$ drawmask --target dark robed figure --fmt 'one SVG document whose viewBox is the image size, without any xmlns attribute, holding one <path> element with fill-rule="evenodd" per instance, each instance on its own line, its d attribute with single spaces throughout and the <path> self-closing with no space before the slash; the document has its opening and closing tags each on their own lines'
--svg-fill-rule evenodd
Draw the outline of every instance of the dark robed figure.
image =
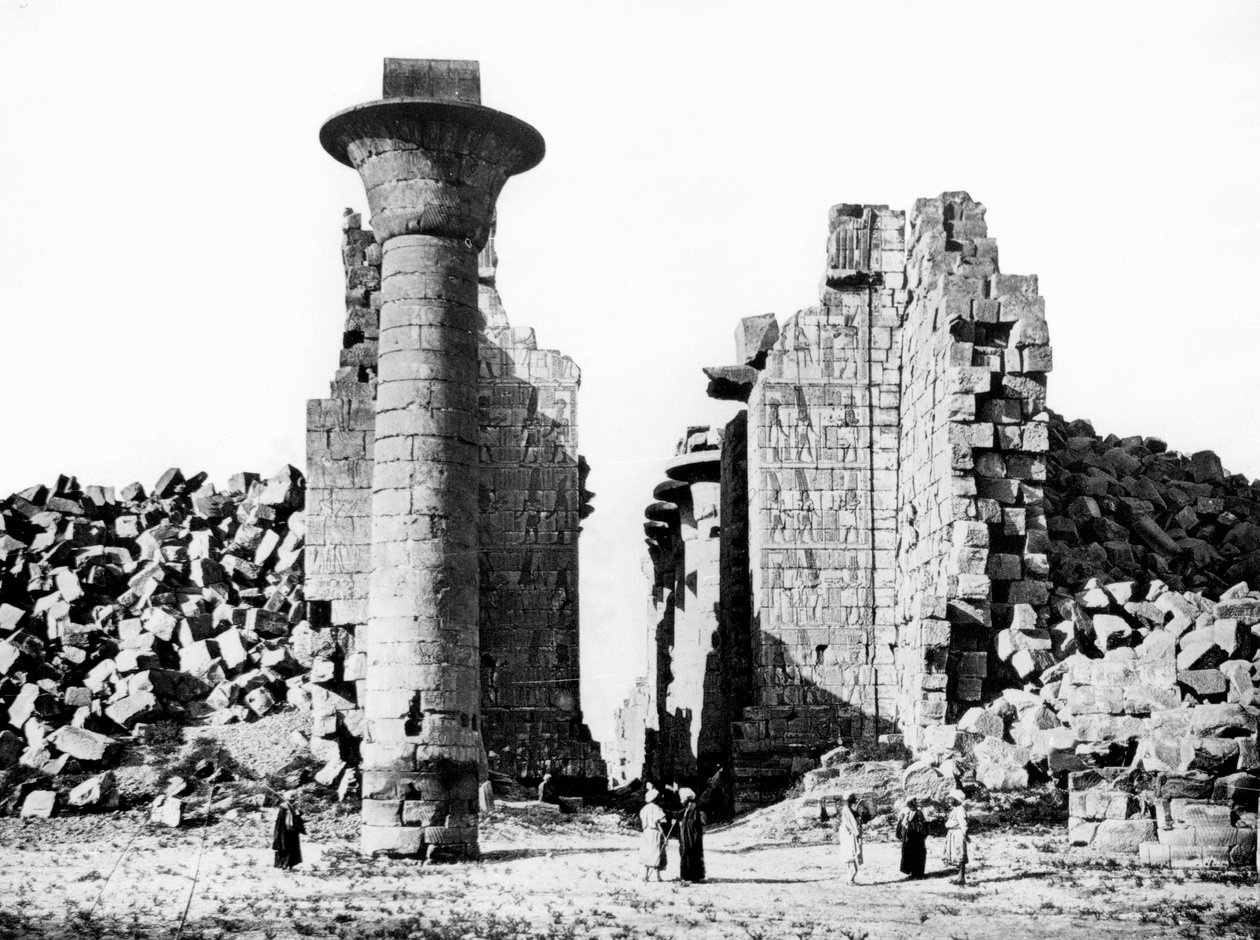
<svg viewBox="0 0 1260 940">
<path fill-rule="evenodd" d="M 697 805 L 694 792 L 684 787 L 678 792 L 683 806 L 676 820 L 679 833 L 680 847 L 680 880 L 687 882 L 696 882 L 705 880 L 704 850 L 703 845 L 704 816 Z"/>
<path fill-rule="evenodd" d="M 302 862 L 300 843 L 300 835 L 305 832 L 302 816 L 287 796 L 281 800 L 276 817 L 273 836 L 273 846 L 275 857 L 274 866 L 281 869 L 291 869 Z"/>
<path fill-rule="evenodd" d="M 896 825 L 896 836 L 902 842 L 900 871 L 912 878 L 920 878 L 924 875 L 927 852 L 926 848 L 927 828 L 925 817 L 917 805 L 917 800 L 912 798 L 907 801 L 906 807 Z"/>
</svg>

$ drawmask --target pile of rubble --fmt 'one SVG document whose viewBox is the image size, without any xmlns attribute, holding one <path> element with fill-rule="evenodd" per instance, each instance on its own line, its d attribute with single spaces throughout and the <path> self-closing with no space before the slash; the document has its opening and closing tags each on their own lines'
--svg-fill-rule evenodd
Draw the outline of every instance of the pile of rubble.
<svg viewBox="0 0 1260 940">
<path fill-rule="evenodd" d="M 1057 586 L 1073 592 L 1088 579 L 1162 581 L 1174 590 L 1199 590 L 1218 597 L 1229 585 L 1244 581 L 1260 585 L 1260 484 L 1226 473 L 1217 455 L 1207 450 L 1188 457 L 1170 450 L 1157 438 L 1097 436 L 1088 421 L 1068 421 L 1052 413 L 1045 490 L 1051 576 Z"/>
<path fill-rule="evenodd" d="M 998 650 L 1026 679 L 1023 688 L 1009 688 L 986 707 L 969 709 L 956 724 L 930 729 L 922 759 L 904 772 L 904 788 L 929 798 L 959 783 L 974 781 L 991 790 L 1013 790 L 1048 778 L 1068 787 L 1071 841 L 1104 852 L 1140 853 L 1145 860 L 1166 864 L 1251 864 L 1255 856 L 1255 813 L 1260 787 L 1260 758 L 1256 744 L 1260 697 L 1255 685 L 1260 648 L 1260 594 L 1239 583 L 1214 602 L 1196 592 L 1175 591 L 1159 580 L 1142 587 L 1130 580 L 1105 584 L 1094 578 L 1077 595 L 1057 594 L 1052 603 L 1052 622 L 1044 629 L 1033 620 L 998 634 Z"/>
<path fill-rule="evenodd" d="M 120 489 L 81 485 L 64 476 L 52 488 L 37 486 L 0 501 L 0 736 L 0 772 L 25 768 L 46 778 L 83 776 L 110 767 L 123 737 L 139 737 L 154 719 L 231 723 L 266 714 L 286 699 L 300 706 L 310 701 L 305 686 L 310 643 L 302 585 L 304 479 L 298 470 L 288 467 L 267 481 L 254 474 L 236 474 L 221 493 L 200 474 L 187 478 L 177 469 L 166 471 L 149 492 L 137 483 Z M 101 773 L 69 794 L 70 805 L 109 805 L 114 799 L 110 776 Z M 23 804 L 23 813 L 47 815 L 55 806 L 52 789 L 34 791 Z"/>
<path fill-rule="evenodd" d="M 1006 627 L 996 634 L 993 654 L 1004 666 L 989 671 L 992 680 L 1011 685 L 984 708 L 971 708 L 957 723 L 930 729 L 919 762 L 904 770 L 904 790 L 932 798 L 953 785 L 972 781 L 992 790 L 1013 790 L 1048 778 L 1069 789 L 1071 841 L 1098 851 L 1137 854 L 1152 865 L 1253 864 L 1260 763 L 1255 740 L 1260 709 L 1256 660 L 1260 655 L 1260 595 L 1246 583 L 1260 583 L 1260 486 L 1225 472 L 1217 455 L 1207 451 L 1184 457 L 1154 438 L 1099 438 L 1087 421 L 1068 422 L 1052 415 L 1045 487 L 1050 570 L 1056 592 L 1047 605 L 1011 604 L 999 612 Z"/>
</svg>

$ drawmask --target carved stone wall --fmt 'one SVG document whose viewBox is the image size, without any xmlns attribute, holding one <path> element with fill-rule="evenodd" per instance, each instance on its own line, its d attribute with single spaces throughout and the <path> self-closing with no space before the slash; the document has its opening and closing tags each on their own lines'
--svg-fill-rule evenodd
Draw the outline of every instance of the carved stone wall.
<svg viewBox="0 0 1260 940">
<path fill-rule="evenodd" d="M 512 328 L 495 287 L 496 258 L 492 236 L 479 258 L 479 305 L 486 324 L 478 341 L 478 488 L 482 736 L 494 770 L 531 779 L 545 772 L 600 779 L 606 771 L 579 713 L 578 534 L 590 508 L 584 487 L 585 465 L 577 452 L 577 395 L 581 372 L 568 356 L 538 347 L 532 330 Z M 359 215 L 346 210 L 343 242 L 347 311 L 341 362 L 329 398 L 308 403 L 308 477 L 311 487 L 308 591 L 316 633 L 313 750 L 318 756 L 356 758 L 362 727 L 363 632 L 366 623 L 371 530 L 371 490 L 381 251 L 372 233 L 362 229 Z"/>
<path fill-rule="evenodd" d="M 906 739 L 915 748 L 932 745 L 922 729 L 951 722 L 985 695 L 997 632 L 1010 627 L 1017 638 L 1044 627 L 1049 589 L 1043 482 L 1049 440 L 1044 386 L 1051 363 L 1043 300 L 1037 296 L 1037 278 L 999 274 L 997 243 L 987 235 L 984 207 L 962 192 L 918 201 L 913 219 L 908 275 L 913 299 L 903 334 L 903 392 L 900 505 L 902 536 L 898 562 L 899 667 Z M 1038 656 L 1029 656 L 1032 665 L 1049 665 Z"/>
<path fill-rule="evenodd" d="M 716 685 L 726 713 L 739 713 L 713 759 L 733 762 L 737 810 L 773 799 L 839 741 L 933 746 L 928 728 L 943 725 L 992 688 L 989 665 L 999 630 L 1022 650 L 1016 668 L 1030 674 L 1044 664 L 1044 621 L 1048 596 L 1044 494 L 1046 436 L 1045 374 L 1050 368 L 1048 334 L 1035 278 L 1001 275 L 981 205 L 962 192 L 917 203 L 907 253 L 905 213 L 883 206 L 841 204 L 830 212 L 826 270 L 819 303 L 780 322 L 772 315 L 745 318 L 736 330 L 737 364 L 706 369 L 711 397 L 747 402 L 738 426 L 746 429 L 746 466 L 726 465 L 732 441 L 724 447 L 719 504 L 722 552 Z M 679 689 L 705 682 L 701 664 L 688 661 L 671 645 L 669 682 Z M 699 738 L 719 742 L 720 711 L 702 714 Z M 685 619 L 677 612 L 670 643 Z M 680 504 L 684 544 L 687 513 Z"/>
<path fill-rule="evenodd" d="M 758 370 L 748 400 L 749 535 L 752 596 L 753 701 L 734 728 L 736 805 L 757 803 L 780 790 L 839 738 L 870 738 L 895 728 L 894 628 L 891 605 L 895 524 L 898 330 L 904 302 L 903 214 L 878 206 L 841 205 L 831 212 L 827 273 L 819 304 L 787 318 L 774 341 L 740 356 Z"/>
<path fill-rule="evenodd" d="M 380 293 L 380 248 L 371 232 L 362 230 L 360 215 L 347 209 L 343 221 L 342 257 L 345 273 L 346 317 L 340 363 L 328 398 L 307 402 L 308 539 L 306 549 L 306 589 L 313 631 L 312 707 L 313 713 L 312 752 L 323 760 L 338 756 L 355 760 L 364 721 L 359 686 L 364 678 L 364 655 L 357 644 L 362 625 L 366 624 L 371 540 L 371 489 Z"/>
<path fill-rule="evenodd" d="M 581 719 L 579 691 L 578 541 L 580 519 L 589 513 L 578 455 L 577 396 L 581 375 L 572 359 L 554 350 L 538 348 L 533 329 L 515 329 L 509 325 L 494 283 L 496 260 L 492 240 L 481 258 L 481 307 L 487 321 L 479 347 L 480 498 L 481 657 L 484 733 L 492 767 L 515 776 L 533 778 L 549 772 L 579 777 L 602 777 L 606 771 Z"/>
</svg>

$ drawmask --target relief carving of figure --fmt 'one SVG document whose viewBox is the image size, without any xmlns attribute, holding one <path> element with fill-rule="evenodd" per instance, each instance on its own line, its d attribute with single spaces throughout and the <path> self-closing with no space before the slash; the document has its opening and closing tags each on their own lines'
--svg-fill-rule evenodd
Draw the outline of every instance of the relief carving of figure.
<svg viewBox="0 0 1260 940">
<path fill-rule="evenodd" d="M 555 585 L 551 594 L 551 605 L 553 611 L 559 613 L 568 610 L 571 606 L 572 601 L 571 584 L 571 574 L 568 568 L 562 568 L 556 572 Z"/>
<path fill-rule="evenodd" d="M 536 412 L 531 412 L 526 417 L 522 428 L 521 441 L 521 463 L 537 463 L 539 459 L 538 452 L 540 448 L 543 434 L 542 420 Z"/>
<path fill-rule="evenodd" d="M 846 325 L 833 325 L 829 327 L 831 345 L 834 361 L 832 372 L 832 377 L 841 380 L 857 379 L 857 365 L 853 354 L 857 345 L 853 342 L 857 335 L 857 328 Z"/>
<path fill-rule="evenodd" d="M 484 395 L 478 397 L 479 453 L 479 460 L 483 463 L 493 463 L 495 459 L 493 449 L 499 442 L 499 428 L 502 423 L 502 417 L 493 411 L 490 398 Z"/>
<path fill-rule="evenodd" d="M 793 511 L 796 516 L 796 542 L 814 541 L 816 537 L 814 525 L 818 514 L 809 489 L 803 489 L 799 491 L 797 508 Z"/>
<path fill-rule="evenodd" d="M 544 427 L 543 435 L 551 441 L 551 452 L 548 458 L 548 462 L 555 463 L 567 463 L 571 461 L 568 452 L 569 432 L 570 424 L 567 416 L 568 402 L 562 399 L 556 405 L 556 414 Z"/>
<path fill-rule="evenodd" d="M 767 471 L 766 477 L 767 489 L 767 505 L 770 512 L 770 521 L 767 541 L 772 544 L 778 541 L 785 541 L 785 525 L 784 518 L 786 511 L 783 506 L 781 488 L 777 475 L 773 472 Z"/>
<path fill-rule="evenodd" d="M 521 509 L 514 512 L 517 518 L 524 516 L 522 536 L 522 543 L 538 543 L 538 536 L 539 526 L 544 516 L 549 516 L 554 514 L 544 509 L 537 493 L 531 492 L 523 496 Z"/>
<path fill-rule="evenodd" d="M 798 314 L 793 320 L 792 344 L 795 359 L 798 370 L 805 365 L 814 365 L 813 349 L 814 343 L 811 342 L 802 322 L 802 317 Z"/>
<path fill-rule="evenodd" d="M 806 550 L 806 564 L 799 572 L 799 579 L 796 609 L 805 611 L 810 619 L 816 619 L 820 596 L 821 578 L 813 559 L 813 551 Z"/>
<path fill-rule="evenodd" d="M 497 621 L 500 608 L 500 590 L 506 586 L 508 580 L 506 576 L 495 571 L 487 553 L 482 553 L 479 558 L 479 588 L 480 594 L 479 625 L 483 627 L 494 625 Z"/>
<path fill-rule="evenodd" d="M 849 463 L 851 453 L 855 450 L 855 445 L 853 441 L 853 433 L 846 428 L 838 432 L 836 436 L 837 446 L 840 452 L 840 463 L 845 465 Z"/>
<path fill-rule="evenodd" d="M 483 705 L 497 706 L 499 701 L 498 677 L 496 660 L 487 654 L 481 654 L 481 681 Z"/>
<path fill-rule="evenodd" d="M 783 458 L 783 453 L 787 440 L 787 434 L 781 419 L 781 403 L 776 401 L 767 401 L 767 445 L 770 450 L 770 459 L 774 462 L 781 462 Z"/>
<path fill-rule="evenodd" d="M 844 409 L 844 426 L 849 427 L 857 427 L 858 421 L 853 393 L 850 389 L 846 394 Z"/>
<path fill-rule="evenodd" d="M 817 432 L 813 424 L 808 406 L 803 406 L 798 409 L 798 415 L 796 427 L 797 440 L 796 445 L 797 452 L 796 459 L 802 462 L 806 460 L 805 454 L 808 453 L 808 460 L 813 463 L 816 459 L 815 450 L 815 442 L 817 438 Z"/>
</svg>

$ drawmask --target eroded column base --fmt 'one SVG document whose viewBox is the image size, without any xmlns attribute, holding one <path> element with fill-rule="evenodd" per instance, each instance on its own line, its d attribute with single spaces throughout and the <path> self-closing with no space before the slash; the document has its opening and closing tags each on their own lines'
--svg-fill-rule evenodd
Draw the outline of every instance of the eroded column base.
<svg viewBox="0 0 1260 940">
<path fill-rule="evenodd" d="M 479 775 L 477 762 L 432 761 L 414 770 L 364 770 L 363 784 L 361 852 L 368 855 L 421 858 L 433 861 L 448 859 L 469 859 L 478 857 L 478 799 Z"/>
</svg>

